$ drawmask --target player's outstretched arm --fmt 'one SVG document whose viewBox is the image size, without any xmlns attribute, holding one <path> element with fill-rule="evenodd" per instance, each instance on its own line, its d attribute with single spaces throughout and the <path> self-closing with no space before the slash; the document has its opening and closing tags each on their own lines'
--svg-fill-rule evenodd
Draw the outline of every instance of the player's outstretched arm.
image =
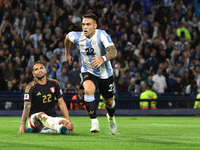
<svg viewBox="0 0 200 150">
<path fill-rule="evenodd" d="M 27 132 L 26 127 L 26 121 L 29 115 L 30 110 L 31 106 L 31 102 L 25 101 L 24 102 L 24 109 L 22 115 L 21 125 L 18 133 L 26 133 Z"/>
<path fill-rule="evenodd" d="M 71 66 L 71 64 L 73 59 L 70 55 L 70 51 L 71 41 L 69 39 L 69 35 L 67 34 L 65 38 L 64 44 L 65 46 L 65 59 L 67 63 L 68 61 Z"/>
</svg>

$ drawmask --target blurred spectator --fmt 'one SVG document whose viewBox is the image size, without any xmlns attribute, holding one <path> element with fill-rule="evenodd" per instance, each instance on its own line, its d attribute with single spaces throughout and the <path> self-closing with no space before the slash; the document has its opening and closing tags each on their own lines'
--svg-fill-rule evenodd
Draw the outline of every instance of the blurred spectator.
<svg viewBox="0 0 200 150">
<path fill-rule="evenodd" d="M 139 71 L 135 71 L 134 77 L 131 79 L 131 84 L 134 88 L 134 91 L 137 95 L 138 94 L 141 92 L 140 88 L 141 90 L 140 84 L 141 86 L 141 79 L 140 72 Z"/>
<path fill-rule="evenodd" d="M 146 60 L 145 64 L 144 64 L 141 72 L 146 71 L 150 73 L 156 72 L 156 71 L 158 67 L 158 61 L 155 57 L 155 52 L 152 51 L 150 54 L 150 57 Z"/>
<path fill-rule="evenodd" d="M 73 64 L 73 68 L 70 72 L 69 70 L 69 81 L 71 82 L 72 86 L 76 86 L 74 85 L 78 82 L 79 84 L 81 80 L 80 77 L 80 70 L 79 65 L 77 61 L 74 61 Z"/>
<path fill-rule="evenodd" d="M 8 59 L 6 61 L 4 72 L 5 78 L 7 81 L 11 80 L 15 78 L 15 71 L 16 71 L 19 66 L 20 68 L 20 66 L 24 60 L 25 58 L 25 56 L 22 56 L 21 60 L 19 61 L 18 62 L 13 68 L 13 65 L 11 61 L 11 59 L 12 55 L 10 54 Z"/>
<path fill-rule="evenodd" d="M 171 63 L 173 67 L 173 72 L 176 72 L 177 74 L 178 75 L 183 76 L 184 73 L 188 66 L 189 62 L 189 56 L 188 52 L 186 52 L 184 53 L 184 57 L 179 55 L 181 54 L 181 51 L 180 50 L 178 51 L 173 51 L 172 54 L 171 59 Z M 177 59 L 177 63 L 176 64 L 175 59 Z"/>
<path fill-rule="evenodd" d="M 56 75 L 58 81 L 59 81 L 61 88 L 61 89 L 65 89 L 64 88 L 66 84 L 69 80 L 68 81 L 67 71 L 68 71 L 66 67 L 62 67 L 61 69 L 61 73 L 58 73 L 57 76 Z"/>
<path fill-rule="evenodd" d="M 41 33 L 41 29 L 40 28 L 36 28 L 35 31 L 35 33 L 31 35 L 29 36 L 31 37 L 29 37 L 31 41 L 34 46 L 35 49 L 39 47 L 39 45 L 40 39 L 41 41 L 43 37 Z"/>
<path fill-rule="evenodd" d="M 37 60 L 35 60 L 35 52 L 34 48 L 30 48 L 30 56 L 29 54 L 30 58 L 29 56 L 27 67 L 28 66 L 31 70 L 33 65 Z"/>
<path fill-rule="evenodd" d="M 50 60 L 49 62 L 46 66 L 47 74 L 50 74 L 52 71 L 53 65 L 55 67 L 54 70 L 54 72 L 56 68 L 57 71 L 55 72 L 60 73 L 62 66 L 58 59 L 57 60 L 57 56 L 55 55 L 53 55 Z"/>
<path fill-rule="evenodd" d="M 152 79 L 153 76 L 150 72 L 147 76 L 147 77 L 144 81 L 145 84 L 147 85 L 151 85 L 151 89 L 154 90 L 153 85 L 154 85 L 154 81 Z"/>
<path fill-rule="evenodd" d="M 179 95 L 180 94 L 184 95 L 184 89 L 183 85 L 181 81 L 181 77 L 179 74 L 177 77 L 173 77 L 175 81 L 173 85 L 172 86 L 171 90 L 175 95 Z M 170 76 L 173 76 L 171 74 L 170 72 Z"/>
<path fill-rule="evenodd" d="M 121 51 L 118 51 L 117 53 L 117 57 L 113 60 L 116 62 L 119 62 L 121 67 L 121 68 L 125 68 L 126 67 L 126 63 Z"/>
<path fill-rule="evenodd" d="M 63 93 L 69 93 L 74 94 L 75 92 L 75 90 L 74 86 L 72 86 L 71 82 L 67 82 L 64 89 L 63 88 Z"/>
<path fill-rule="evenodd" d="M 185 94 L 182 82 L 181 81 L 181 76 L 179 75 L 176 77 L 172 76 L 170 73 L 170 77 L 171 75 L 172 77 L 175 81 L 172 86 L 171 88 L 171 92 L 172 92 L 177 96 L 181 95 L 185 95 Z M 172 104 L 171 107 L 176 108 L 185 108 L 185 102 L 174 101 L 170 103 Z"/>
<path fill-rule="evenodd" d="M 131 42 L 127 42 L 127 44 L 125 48 L 123 53 L 123 57 L 127 60 L 129 60 L 130 59 L 133 54 L 134 56 L 134 48 L 133 50 L 134 47 Z"/>
<path fill-rule="evenodd" d="M 196 98 L 197 88 L 197 84 L 195 80 L 192 80 L 191 83 L 192 84 L 189 84 L 186 88 L 185 94 L 186 92 L 186 94 L 190 94 L 191 97 Z M 194 102 L 192 101 L 188 101 L 190 102 L 186 102 L 186 104 L 187 108 L 193 108 L 194 104 Z"/>
<path fill-rule="evenodd" d="M 191 41 L 191 37 L 190 33 L 187 28 L 184 27 L 182 23 L 179 23 L 179 27 L 177 29 L 177 36 L 179 37 L 184 36 L 187 41 Z"/>
<path fill-rule="evenodd" d="M 16 91 L 15 87 L 14 86 L 12 81 L 8 81 L 7 84 L 7 91 Z M 14 104 L 10 101 L 6 101 L 5 104 L 5 109 L 8 110 L 13 109 L 14 106 L 11 106 Z"/>
<path fill-rule="evenodd" d="M 197 0 L 195 0 L 194 3 L 195 13 L 196 17 L 200 20 L 200 2 Z"/>
<path fill-rule="evenodd" d="M 135 73 L 135 71 L 139 70 L 135 67 L 135 62 L 134 61 L 130 61 L 129 64 L 129 69 L 132 77 Z"/>
<path fill-rule="evenodd" d="M 5 53 L 6 52 L 2 49 L 0 49 L 0 63 L 5 61 L 6 60 L 6 56 L 4 55 Z"/>
<path fill-rule="evenodd" d="M 134 88 L 131 84 L 131 77 L 129 76 L 127 77 L 126 77 L 124 82 L 120 85 L 120 92 L 129 92 L 133 91 Z"/>
<path fill-rule="evenodd" d="M 186 69 L 182 78 L 181 77 L 181 82 L 183 86 L 184 91 L 186 91 L 186 87 L 191 83 L 191 79 L 189 73 L 188 69 L 187 71 Z"/>
<path fill-rule="evenodd" d="M 157 70 L 157 74 L 153 75 L 153 79 L 151 79 L 155 82 L 154 83 L 153 87 L 157 93 L 165 93 L 165 89 L 167 89 L 167 85 L 165 77 L 162 75 L 162 68 L 158 68 Z"/>
<path fill-rule="evenodd" d="M 24 84 L 27 85 L 28 81 L 27 83 L 26 77 L 24 73 L 21 73 L 20 76 L 20 78 L 17 84 L 19 85 L 17 85 L 19 90 L 22 91 L 24 90 Z"/>
<path fill-rule="evenodd" d="M 54 49 L 53 53 L 55 56 L 56 54 L 58 58 L 61 63 L 65 61 L 65 51 L 64 44 L 61 40 L 58 44 L 58 48 Z"/>
<path fill-rule="evenodd" d="M 52 65 L 51 70 L 48 74 L 48 77 L 54 79 L 56 79 L 57 78 L 58 70 L 59 67 L 57 63 L 56 63 Z"/>
<path fill-rule="evenodd" d="M 78 102 L 72 103 L 71 101 L 70 105 L 70 109 L 86 109 L 86 106 L 84 104 L 84 93 L 83 89 L 79 89 L 77 94 L 72 97 L 72 100 L 82 101 L 83 102 Z"/>
</svg>

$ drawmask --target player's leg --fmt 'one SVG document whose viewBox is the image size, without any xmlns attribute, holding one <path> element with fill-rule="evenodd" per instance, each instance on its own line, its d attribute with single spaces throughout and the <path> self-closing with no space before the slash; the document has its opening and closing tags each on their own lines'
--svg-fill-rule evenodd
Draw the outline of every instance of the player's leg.
<svg viewBox="0 0 200 150">
<path fill-rule="evenodd" d="M 85 95 L 84 99 L 87 111 L 88 111 L 88 115 L 90 116 L 92 124 L 92 126 L 90 130 L 92 132 L 99 132 L 100 128 L 99 130 L 99 124 L 96 113 L 96 108 L 97 106 L 94 95 L 95 91 L 96 88 L 94 83 L 92 82 L 94 81 L 88 80 L 87 80 L 83 82 L 83 86 L 85 91 Z"/>
<path fill-rule="evenodd" d="M 61 127 L 61 133 L 64 134 L 68 134 L 73 133 L 73 129 L 74 127 L 73 123 L 65 118 L 55 117 L 53 117 L 53 119 L 56 123 L 56 125 L 60 125 Z M 44 128 L 40 133 L 60 133 L 56 131 L 48 128 Z M 63 126 L 65 127 L 62 127 Z"/>
<path fill-rule="evenodd" d="M 116 109 L 116 103 L 114 99 L 113 100 L 114 87 L 113 82 L 113 78 L 112 76 L 107 79 L 104 79 L 100 80 L 99 86 L 99 90 L 102 95 L 104 103 L 108 113 L 107 115 L 109 123 L 110 132 L 113 134 L 116 134 L 117 130 L 117 125 L 114 117 Z"/>
<path fill-rule="evenodd" d="M 109 127 L 111 134 L 114 134 L 112 135 L 116 134 L 117 130 L 117 125 L 116 123 L 114 113 L 115 115 L 116 107 L 115 100 L 112 98 L 107 98 L 109 99 L 103 98 L 104 103 L 105 101 L 105 106 L 106 108 L 108 113 L 107 114 L 108 121 L 109 123 Z"/>
<path fill-rule="evenodd" d="M 34 113 L 36 114 L 32 114 L 29 119 L 28 122 L 28 127 L 30 128 L 27 128 L 27 133 L 40 133 L 41 130 L 45 127 L 41 121 L 37 119 L 36 120 L 36 116 L 40 113 Z"/>
<path fill-rule="evenodd" d="M 41 113 L 38 113 L 35 117 L 36 120 L 42 122 L 44 126 L 50 129 L 53 129 L 51 130 L 58 132 L 56 133 L 66 134 L 70 134 L 70 133 L 67 129 L 66 127 L 61 124 L 58 123 L 58 120 L 55 119 L 57 118 L 49 116 L 43 112 L 39 112 Z"/>
</svg>

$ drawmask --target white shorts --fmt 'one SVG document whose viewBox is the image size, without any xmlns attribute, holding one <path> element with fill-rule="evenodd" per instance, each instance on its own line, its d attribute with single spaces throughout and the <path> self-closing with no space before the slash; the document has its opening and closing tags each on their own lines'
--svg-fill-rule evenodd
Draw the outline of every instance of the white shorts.
<svg viewBox="0 0 200 150">
<path fill-rule="evenodd" d="M 29 119 L 28 122 L 28 127 L 33 129 L 34 130 L 41 130 L 45 128 L 45 125 L 41 122 L 35 119 L 35 116 L 39 114 L 40 113 L 34 113 L 36 114 L 32 114 Z M 55 117 L 47 116 L 56 123 L 56 125 L 62 126 L 62 124 L 60 125 L 57 123 L 61 120 L 63 120 L 70 121 L 65 118 L 57 117 Z"/>
</svg>

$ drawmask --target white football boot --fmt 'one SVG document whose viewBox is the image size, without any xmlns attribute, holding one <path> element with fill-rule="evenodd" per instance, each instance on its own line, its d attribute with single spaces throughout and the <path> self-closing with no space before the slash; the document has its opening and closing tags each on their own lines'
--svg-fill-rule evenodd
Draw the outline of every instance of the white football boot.
<svg viewBox="0 0 200 150">
<path fill-rule="evenodd" d="M 107 112 L 107 115 L 106 115 L 108 119 L 109 124 L 109 128 L 112 135 L 115 135 L 117 132 L 117 126 L 114 116 L 112 117 L 111 118 Z"/>
<path fill-rule="evenodd" d="M 99 124 L 99 122 L 94 122 L 93 121 L 92 126 L 90 130 L 91 133 L 96 133 L 100 131 Z"/>
</svg>

